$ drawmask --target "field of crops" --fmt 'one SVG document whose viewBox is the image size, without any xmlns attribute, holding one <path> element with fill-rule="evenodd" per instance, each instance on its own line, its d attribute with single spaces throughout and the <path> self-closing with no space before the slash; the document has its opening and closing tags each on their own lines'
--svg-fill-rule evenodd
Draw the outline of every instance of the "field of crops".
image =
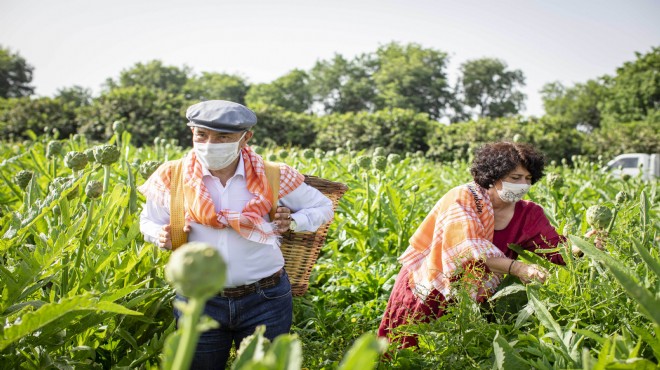
<svg viewBox="0 0 660 370">
<path fill-rule="evenodd" d="M 81 168 L 82 157 L 66 153 L 86 151 L 95 146 L 78 137 L 53 143 L 53 138 L 43 137 L 20 143 L 3 142 L 0 151 L 0 319 L 0 364 L 2 369 L 63 369 L 158 368 L 166 337 L 174 330 L 171 302 L 174 293 L 163 277 L 163 268 L 170 254 L 142 241 L 138 218 L 143 198 L 135 189 L 149 172 L 149 162 L 178 158 L 184 150 L 159 139 L 153 147 L 138 149 L 129 145 L 130 133 L 124 133 L 120 141 L 115 136 L 108 144 L 121 146 L 119 162 L 104 165 L 92 162 Z M 545 284 L 522 285 L 512 280 L 488 304 L 479 305 L 461 295 L 441 320 L 404 329 L 421 335 L 419 350 L 390 351 L 390 357 L 377 365 L 379 369 L 500 368 L 575 369 L 655 369 L 660 359 L 660 195 L 656 182 L 645 183 L 636 178 L 620 179 L 600 171 L 600 164 L 574 157 L 570 163 L 554 163 L 547 168 L 549 175 L 533 187 L 528 198 L 543 205 L 551 222 L 586 252 L 584 258 L 573 258 L 562 249 L 567 266 L 553 266 L 533 256 L 523 256 L 547 267 L 552 275 Z M 364 333 L 375 332 L 399 267 L 395 260 L 407 246 L 409 237 L 440 196 L 453 187 L 469 180 L 468 161 L 435 164 L 414 153 L 404 157 L 377 149 L 372 152 L 353 152 L 349 145 L 328 152 L 294 149 L 258 148 L 265 158 L 283 161 L 306 173 L 346 183 L 350 189 L 341 201 L 326 244 L 311 277 L 311 288 L 304 297 L 294 299 L 294 332 L 302 346 L 302 367 L 312 369 L 336 369 L 353 343 Z M 582 237 L 590 228 L 585 219 L 586 209 L 601 203 L 616 213 L 603 254 Z"/>
</svg>

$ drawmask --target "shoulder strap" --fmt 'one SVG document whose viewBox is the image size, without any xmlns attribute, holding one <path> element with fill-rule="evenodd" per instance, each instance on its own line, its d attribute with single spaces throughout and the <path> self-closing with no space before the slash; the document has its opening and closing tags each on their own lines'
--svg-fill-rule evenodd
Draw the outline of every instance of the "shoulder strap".
<svg viewBox="0 0 660 370">
<path fill-rule="evenodd" d="M 272 192 L 272 207 L 269 213 L 271 222 L 273 221 L 276 213 L 279 196 L 280 178 L 280 164 L 276 162 L 264 161 L 265 173 Z"/>
<path fill-rule="evenodd" d="M 187 235 L 183 230 L 185 223 L 184 199 L 182 185 L 182 175 L 183 159 L 172 161 L 170 167 L 171 171 L 170 192 L 171 196 L 170 201 L 170 224 L 171 228 L 172 250 L 176 249 L 187 242 Z"/>
</svg>

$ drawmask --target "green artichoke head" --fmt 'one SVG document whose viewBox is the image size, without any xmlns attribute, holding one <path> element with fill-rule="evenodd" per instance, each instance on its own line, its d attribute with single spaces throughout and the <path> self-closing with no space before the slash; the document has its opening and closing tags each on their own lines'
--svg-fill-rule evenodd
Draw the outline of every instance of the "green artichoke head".
<svg viewBox="0 0 660 370">
<path fill-rule="evenodd" d="M 223 289 L 226 275 L 226 265 L 223 259 L 217 250 L 205 243 L 191 242 L 183 245 L 173 252 L 165 268 L 165 276 L 168 282 L 174 287 L 176 291 L 186 297 L 206 300 L 219 292 Z"/>
<path fill-rule="evenodd" d="M 624 191 L 621 191 L 617 193 L 615 199 L 615 203 L 618 207 L 619 206 L 626 202 L 629 198 L 629 197 L 628 193 Z"/>
<path fill-rule="evenodd" d="M 85 192 L 88 198 L 93 199 L 99 198 L 103 193 L 103 185 L 100 181 L 92 180 L 86 185 Z"/>
<path fill-rule="evenodd" d="M 364 155 L 362 155 L 357 157 L 356 162 L 359 167 L 363 169 L 367 169 L 371 168 L 371 157 Z"/>
<path fill-rule="evenodd" d="M 67 167 L 74 171 L 79 171 L 85 168 L 89 161 L 87 155 L 84 153 L 75 151 L 71 151 L 66 154 L 64 158 L 64 162 Z"/>
<path fill-rule="evenodd" d="M 373 152 L 373 156 L 384 156 L 385 154 L 385 149 L 382 147 L 376 147 Z"/>
<path fill-rule="evenodd" d="M 589 207 L 586 214 L 586 218 L 589 225 L 595 229 L 602 230 L 607 228 L 613 216 L 611 210 L 607 207 L 603 205 L 596 205 Z"/>
<path fill-rule="evenodd" d="M 52 158 L 56 156 L 57 155 L 61 155 L 62 149 L 62 143 L 58 141 L 51 141 L 47 144 L 46 157 L 48 158 Z"/>
<path fill-rule="evenodd" d="M 289 152 L 286 150 L 283 149 L 278 152 L 278 154 L 279 158 L 284 159 L 288 157 L 289 156 Z"/>
<path fill-rule="evenodd" d="M 21 170 L 13 177 L 13 181 L 23 190 L 25 190 L 29 184 L 30 181 L 33 177 L 34 173 L 31 171 L 25 170 Z"/>
<path fill-rule="evenodd" d="M 113 131 L 119 136 L 123 135 L 122 134 L 125 130 L 125 124 L 121 121 L 117 120 L 119 121 L 114 121 L 112 125 Z"/>
<path fill-rule="evenodd" d="M 389 164 L 395 165 L 401 162 L 401 158 L 402 159 L 400 155 L 396 153 L 392 153 L 388 155 L 387 159 Z"/>
<path fill-rule="evenodd" d="M 378 156 L 374 156 L 372 159 L 372 163 L 373 167 L 379 171 L 383 171 L 386 169 L 387 165 L 387 158 L 384 156 L 380 155 Z"/>
<path fill-rule="evenodd" d="M 145 179 L 148 179 L 151 175 L 161 164 L 162 163 L 158 161 L 148 160 L 150 161 L 146 161 L 139 166 L 139 172 L 141 176 Z"/>
<path fill-rule="evenodd" d="M 549 173 L 547 177 L 548 184 L 550 187 L 554 189 L 558 189 L 562 186 L 564 182 L 562 176 L 556 173 Z"/>
<path fill-rule="evenodd" d="M 120 157 L 120 152 L 118 148 L 114 145 L 103 144 L 105 145 L 99 145 L 93 148 L 93 154 L 96 162 L 102 165 L 109 165 L 114 163 L 118 161 Z"/>
<path fill-rule="evenodd" d="M 309 159 L 311 159 L 315 157 L 314 152 L 312 149 L 306 148 L 308 149 L 303 150 L 302 154 L 304 158 Z"/>
</svg>

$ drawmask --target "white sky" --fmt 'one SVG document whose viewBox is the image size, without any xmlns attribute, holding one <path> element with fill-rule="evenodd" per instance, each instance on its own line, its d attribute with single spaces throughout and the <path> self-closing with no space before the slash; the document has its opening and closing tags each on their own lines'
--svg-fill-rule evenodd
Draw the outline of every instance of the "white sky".
<svg viewBox="0 0 660 370">
<path fill-rule="evenodd" d="M 612 75 L 624 62 L 634 60 L 636 52 L 648 52 L 654 46 L 660 46 L 660 1 L 656 0 L 366 0 L 272 0 L 268 1 L 244 0 L 0 0 L 0 45 L 19 52 L 35 69 L 33 81 L 38 95 L 52 96 L 58 88 L 80 85 L 98 92 L 106 77 L 116 78 L 121 71 L 137 63 L 158 59 L 168 65 L 192 67 L 194 72 L 224 72 L 241 74 L 251 82 L 269 82 L 295 68 L 307 70 L 318 60 L 329 59 L 337 52 L 348 58 L 373 51 L 389 41 L 413 42 L 449 53 L 451 60 L 448 71 L 453 78 L 460 64 L 466 60 L 483 57 L 495 57 L 505 60 L 510 68 L 521 69 L 527 78 L 527 115 L 542 115 L 543 109 L 538 91 L 547 82 L 558 80 L 566 84 L 581 82 L 606 74 Z"/>
</svg>

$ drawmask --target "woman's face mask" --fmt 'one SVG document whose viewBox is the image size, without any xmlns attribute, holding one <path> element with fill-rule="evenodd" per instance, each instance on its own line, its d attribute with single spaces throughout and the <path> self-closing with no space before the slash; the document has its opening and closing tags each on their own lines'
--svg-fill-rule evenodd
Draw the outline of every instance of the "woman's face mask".
<svg viewBox="0 0 660 370">
<path fill-rule="evenodd" d="M 531 185 L 524 183 L 511 183 L 502 181 L 502 189 L 497 191 L 500 198 L 505 202 L 514 203 L 522 199 L 526 193 L 531 189 Z"/>
<path fill-rule="evenodd" d="M 225 143 L 202 143 L 194 142 L 194 150 L 198 160 L 207 168 L 210 170 L 218 170 L 223 169 L 230 165 L 238 156 L 240 152 L 239 144 L 246 134 L 244 132 L 239 140 L 235 142 Z"/>
</svg>

